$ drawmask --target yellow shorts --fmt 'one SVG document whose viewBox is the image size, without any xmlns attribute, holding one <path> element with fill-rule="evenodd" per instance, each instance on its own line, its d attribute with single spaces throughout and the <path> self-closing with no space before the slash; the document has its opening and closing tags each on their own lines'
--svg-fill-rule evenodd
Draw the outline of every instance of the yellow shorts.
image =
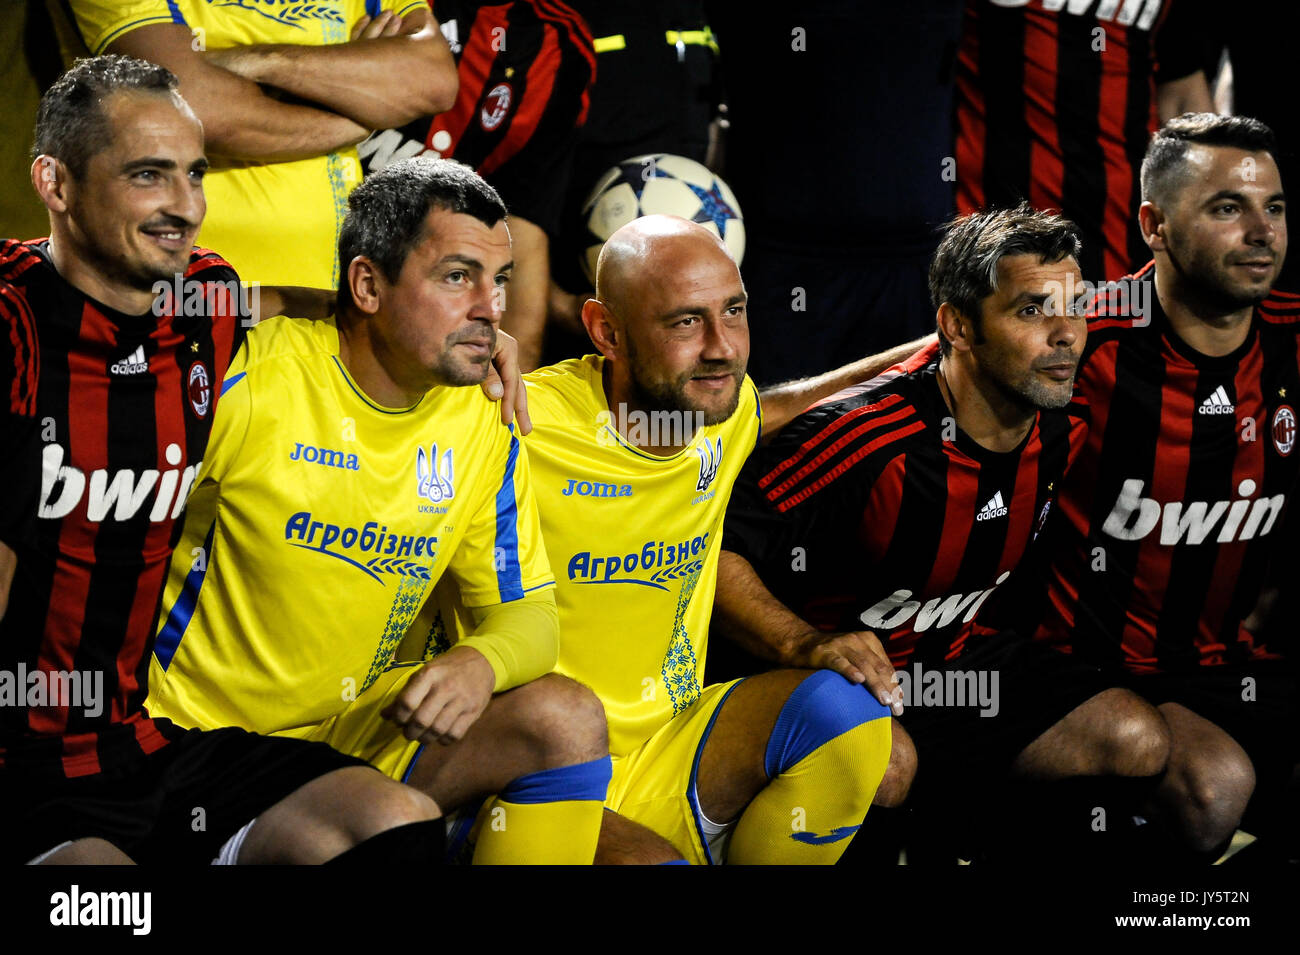
<svg viewBox="0 0 1300 955">
<path fill-rule="evenodd" d="M 613 773 L 605 806 L 649 828 L 672 843 L 691 864 L 714 864 L 701 823 L 696 787 L 696 776 L 702 751 L 720 708 L 740 680 L 705 688 L 697 700 L 632 752 L 613 759 Z"/>
<path fill-rule="evenodd" d="M 343 753 L 364 759 L 386 775 L 404 783 L 423 744 L 405 739 L 400 726 L 381 716 L 382 712 L 399 693 L 421 663 L 394 665 L 379 675 L 375 682 L 338 714 L 311 728 L 305 738 L 326 743 Z"/>
</svg>

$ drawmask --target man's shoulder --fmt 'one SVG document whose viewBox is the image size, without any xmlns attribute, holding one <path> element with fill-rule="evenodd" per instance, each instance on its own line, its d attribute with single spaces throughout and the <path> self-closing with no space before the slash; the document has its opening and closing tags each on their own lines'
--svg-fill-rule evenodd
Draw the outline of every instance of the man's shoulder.
<svg viewBox="0 0 1300 955">
<path fill-rule="evenodd" d="M 1274 333 L 1287 334 L 1293 336 L 1300 334 L 1300 295 L 1275 289 L 1258 306 L 1258 313 L 1263 326 L 1274 330 Z"/>
<path fill-rule="evenodd" d="M 45 251 L 48 246 L 48 238 L 26 240 L 6 239 L 0 240 L 0 283 L 14 287 L 22 287 L 39 280 L 53 281 L 58 278 L 58 274 L 46 256 Z"/>
<path fill-rule="evenodd" d="M 338 336 L 333 318 L 321 320 L 277 316 L 261 321 L 249 331 L 245 347 L 247 352 L 243 365 L 244 370 L 248 371 L 260 366 L 301 360 L 327 362 L 338 354 Z"/>
<path fill-rule="evenodd" d="M 580 418 L 591 417 L 593 406 L 602 406 L 602 381 L 603 357 L 596 355 L 587 355 L 540 368 L 524 376 L 528 394 L 530 415 L 536 425 L 542 428 L 575 422 Z"/>
<path fill-rule="evenodd" d="M 874 482 L 891 464 L 921 450 L 942 454 L 942 435 L 932 425 L 928 388 L 933 387 L 934 363 L 918 370 L 848 389 L 808 409 L 792 421 L 756 456 L 757 480 L 771 502 L 781 510 L 789 509 L 832 485 L 841 488 Z"/>
</svg>

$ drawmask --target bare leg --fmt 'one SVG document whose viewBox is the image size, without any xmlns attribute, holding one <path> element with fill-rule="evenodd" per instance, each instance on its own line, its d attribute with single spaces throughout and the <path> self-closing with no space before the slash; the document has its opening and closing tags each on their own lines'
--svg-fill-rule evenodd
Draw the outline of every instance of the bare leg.
<svg viewBox="0 0 1300 955">
<path fill-rule="evenodd" d="M 307 783 L 260 815 L 250 830 L 238 856 L 240 864 L 315 864 L 324 862 L 371 837 L 397 826 L 436 819 L 440 816 L 439 808 L 429 797 L 370 768 L 358 766 L 335 770 Z"/>
<path fill-rule="evenodd" d="M 85 838 L 73 842 L 44 859 L 40 864 L 45 865 L 134 865 L 133 860 L 115 846 L 105 840 L 98 838 Z"/>
<path fill-rule="evenodd" d="M 595 695 L 583 685 L 557 674 L 551 674 L 495 696 L 463 738 L 449 745 L 431 744 L 425 746 L 411 772 L 409 784 L 431 795 L 444 809 L 453 810 L 474 799 L 496 793 L 518 777 L 551 768 L 587 762 L 608 755 L 607 727 L 603 708 Z"/>
<path fill-rule="evenodd" d="M 1159 708 L 1171 730 L 1172 740 L 1167 772 L 1155 796 L 1157 812 L 1194 852 L 1211 852 L 1228 840 L 1238 825 L 1256 785 L 1254 768 L 1246 752 L 1220 727 L 1176 703 L 1165 703 Z"/>
<path fill-rule="evenodd" d="M 683 859 L 682 854 L 667 841 L 650 829 L 613 811 L 606 810 L 603 817 L 595 860 L 596 865 L 652 865 Z"/>
<path fill-rule="evenodd" d="M 1078 706 L 1027 746 L 1012 764 L 1012 775 L 1025 779 L 1054 780 L 1080 776 L 1154 776 L 1164 769 L 1170 750 L 1170 731 L 1159 711 L 1149 703 L 1128 690 L 1113 688 L 1097 694 Z"/>
</svg>

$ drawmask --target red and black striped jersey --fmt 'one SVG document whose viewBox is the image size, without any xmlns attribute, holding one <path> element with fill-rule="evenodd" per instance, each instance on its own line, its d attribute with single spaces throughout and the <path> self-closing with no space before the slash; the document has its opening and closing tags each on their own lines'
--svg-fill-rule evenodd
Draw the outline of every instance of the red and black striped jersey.
<svg viewBox="0 0 1300 955">
<path fill-rule="evenodd" d="M 1242 626 L 1258 600 L 1272 552 L 1281 545 L 1282 511 L 1297 479 L 1297 409 L 1300 405 L 1300 296 L 1275 294 L 1256 309 L 1247 341 L 1232 354 L 1212 358 L 1194 351 L 1174 333 L 1155 296 L 1153 263 L 1139 272 L 1128 301 L 1150 302 L 1147 318 L 1122 318 L 1103 300 L 1090 324 L 1084 362 L 1076 384 L 1075 411 L 1089 420 L 1087 447 L 1065 482 L 1043 541 L 1052 555 L 1047 575 L 1047 607 L 1036 635 L 1088 659 L 1146 673 L 1275 657 Z"/>
<path fill-rule="evenodd" d="M 888 377 L 842 394 L 801 414 L 768 445 L 755 450 L 734 490 L 724 532 L 724 547 L 749 560 L 773 594 L 814 626 L 827 631 L 871 629 L 879 636 L 896 667 L 914 658 L 930 664 L 960 656 L 971 634 L 982 633 L 975 616 L 1017 567 L 1047 514 L 1059 482 L 1084 440 L 1084 425 L 1063 412 L 1041 412 L 1020 446 L 1009 452 L 991 452 L 958 430 L 937 385 L 937 360 L 913 372 Z"/>
<path fill-rule="evenodd" d="M 206 447 L 217 395 L 215 390 L 247 330 L 245 304 L 235 271 L 213 252 L 194 249 L 187 269 L 144 315 L 124 315 L 84 295 L 56 272 L 46 240 L 0 242 L 0 385 L 5 395 L 3 432 L 21 443 L 7 444 L 0 467 L 4 488 L 0 534 L 17 555 L 16 571 L 0 628 L 0 748 L 0 766 L 76 777 L 104 771 L 160 748 L 176 730 L 166 720 L 152 721 L 144 711 L 148 663 L 168 560 L 180 535 L 184 505 Z"/>
<path fill-rule="evenodd" d="M 1130 272 L 1150 258 L 1136 222 L 1140 199 L 1139 168 L 1151 134 L 1158 125 L 1156 84 L 1195 73 L 1201 67 L 1193 4 L 1181 0 L 969 0 L 957 68 L 956 126 L 957 206 L 961 214 L 1027 199 L 1035 208 L 1059 210 L 1078 225 L 1085 240 L 1080 263 L 1084 276 L 1095 282 Z"/>
<path fill-rule="evenodd" d="M 457 100 L 450 110 L 432 117 L 424 117 L 400 128 L 376 132 L 357 148 L 367 174 L 396 161 L 419 153 L 451 158 L 471 166 L 499 192 L 510 213 L 534 223 L 549 234 L 555 235 L 580 128 L 586 121 L 597 59 L 588 26 L 574 10 L 558 0 L 511 0 L 504 2 L 476 2 L 472 0 L 435 0 L 430 4 L 457 61 L 459 85 Z"/>
</svg>

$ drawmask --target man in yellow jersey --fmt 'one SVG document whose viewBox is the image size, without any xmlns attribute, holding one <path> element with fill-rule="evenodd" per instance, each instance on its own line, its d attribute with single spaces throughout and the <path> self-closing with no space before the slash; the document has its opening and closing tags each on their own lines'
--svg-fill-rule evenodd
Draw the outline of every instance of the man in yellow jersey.
<svg viewBox="0 0 1300 955">
<path fill-rule="evenodd" d="M 337 289 L 337 243 L 349 193 L 362 179 L 355 145 L 374 129 L 392 127 L 450 108 L 457 91 L 456 65 L 424 0 L 323 0 L 311 3 L 216 3 L 200 0 L 70 0 L 82 36 L 92 53 L 123 53 L 163 65 L 179 77 L 181 91 L 204 126 L 206 149 L 212 165 L 205 182 L 209 210 L 197 243 L 220 251 L 246 282 Z"/>
<path fill-rule="evenodd" d="M 704 228 L 674 217 L 648 216 L 623 227 L 607 242 L 599 258 L 596 297 L 585 304 L 582 319 L 599 353 L 526 375 L 533 430 L 527 439 L 546 544 L 557 574 L 562 637 L 558 670 L 595 689 L 607 712 L 614 765 L 606 821 L 598 860 L 664 858 L 623 816 L 652 829 L 690 862 L 833 863 L 862 822 L 890 758 L 890 710 L 863 688 L 830 671 L 781 670 L 722 685 L 701 687 L 723 518 L 733 483 L 760 434 L 760 395 L 745 374 L 748 352 L 746 297 L 737 267 L 722 243 Z M 816 397 L 806 391 L 779 395 L 782 417 Z"/>
<path fill-rule="evenodd" d="M 424 157 L 394 164 L 357 187 L 340 240 L 340 268 L 346 276 L 332 321 L 275 318 L 254 328 L 226 375 L 209 445 L 168 581 L 150 675 L 149 712 L 189 727 L 226 725 L 327 742 L 428 793 L 449 810 L 495 794 L 476 845 L 475 862 L 589 862 L 593 857 L 610 770 L 603 711 L 591 691 L 555 673 L 558 633 L 553 578 L 542 543 L 526 452 L 477 386 L 487 371 L 512 263 L 505 208 L 496 192 L 466 166 Z M 471 635 L 427 665 L 391 666 L 394 651 L 438 579 L 450 581 L 473 621 Z"/>
</svg>

